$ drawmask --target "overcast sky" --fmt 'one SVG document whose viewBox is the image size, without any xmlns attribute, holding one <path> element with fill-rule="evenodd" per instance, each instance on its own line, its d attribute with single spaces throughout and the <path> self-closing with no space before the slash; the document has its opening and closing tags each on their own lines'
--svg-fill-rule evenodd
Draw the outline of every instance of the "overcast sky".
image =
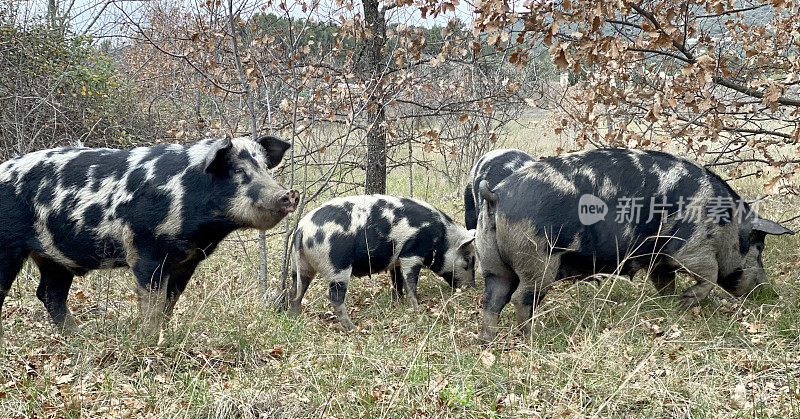
<svg viewBox="0 0 800 419">
<path fill-rule="evenodd" d="M 139 19 L 145 10 L 153 5 L 155 1 L 127 0 L 56 0 L 61 13 L 69 12 L 71 26 L 76 33 L 81 34 L 85 33 L 100 37 L 113 36 L 119 33 L 120 25 L 130 18 Z M 472 22 L 472 0 L 462 1 L 454 12 L 434 19 L 422 19 L 419 11 L 412 7 L 397 8 L 390 11 L 387 16 L 390 23 L 402 23 L 408 25 L 417 25 L 430 26 L 434 24 L 443 24 L 455 17 L 465 22 Z M 17 20 L 19 24 L 46 15 L 48 0 L 28 0 L 13 3 L 17 11 Z M 322 20 L 331 15 L 331 11 L 341 9 L 340 14 L 345 9 L 337 8 L 335 0 L 321 0 L 316 12 L 311 16 L 316 20 Z M 266 0 L 235 1 L 245 15 L 251 14 L 267 4 Z M 201 2 L 197 0 L 180 0 L 183 5 L 190 10 L 198 10 Z M 308 17 L 297 4 L 290 12 L 293 17 Z M 361 13 L 360 0 L 351 0 L 356 2 L 356 8 L 352 11 Z M 275 8 L 272 12 L 279 14 L 279 10 Z"/>
</svg>

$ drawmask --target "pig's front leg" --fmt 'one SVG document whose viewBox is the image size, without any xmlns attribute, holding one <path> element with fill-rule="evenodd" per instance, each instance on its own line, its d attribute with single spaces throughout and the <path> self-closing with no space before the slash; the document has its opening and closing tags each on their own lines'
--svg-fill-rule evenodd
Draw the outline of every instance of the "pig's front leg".
<svg viewBox="0 0 800 419">
<path fill-rule="evenodd" d="M 166 257 L 160 259 L 141 256 L 133 267 L 133 271 L 138 283 L 136 291 L 140 314 L 140 329 L 143 335 L 151 335 L 158 333 L 167 310 L 167 287 L 170 271 L 166 261 Z"/>
<path fill-rule="evenodd" d="M 33 255 L 33 259 L 39 268 L 41 275 L 41 279 L 36 292 L 37 297 L 44 303 L 46 309 L 57 329 L 61 332 L 67 334 L 71 334 L 77 332 L 77 326 L 72 314 L 67 306 L 67 299 L 70 287 L 73 281 L 74 274 L 66 268 L 50 259 L 41 255 Z"/>
<path fill-rule="evenodd" d="M 422 259 L 417 257 L 400 258 L 400 266 L 407 296 L 406 297 L 406 302 L 409 307 L 416 307 L 418 303 L 417 286 L 419 274 L 422 266 Z"/>
<path fill-rule="evenodd" d="M 164 320 L 167 321 L 171 318 L 176 304 L 180 296 L 184 291 L 191 277 L 202 258 L 198 255 L 193 255 L 175 266 L 170 274 L 169 283 L 166 289 L 166 304 L 164 314 Z"/>
<path fill-rule="evenodd" d="M 717 281 L 718 265 L 715 257 L 712 251 L 697 251 L 685 256 L 678 260 L 686 271 L 693 275 L 696 279 L 697 283 L 683 291 L 681 294 L 681 304 L 684 308 L 688 308 L 699 305 L 709 294 L 716 285 Z"/>
</svg>

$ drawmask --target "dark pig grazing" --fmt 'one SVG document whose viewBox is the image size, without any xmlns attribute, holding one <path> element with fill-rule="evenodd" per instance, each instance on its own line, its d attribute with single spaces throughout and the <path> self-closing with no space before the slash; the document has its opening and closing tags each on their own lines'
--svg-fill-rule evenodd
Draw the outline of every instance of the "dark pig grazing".
<svg viewBox="0 0 800 419">
<path fill-rule="evenodd" d="M 480 192 L 485 201 L 479 216 L 476 246 L 486 285 L 483 304 L 483 322 L 479 337 L 484 342 L 492 340 L 496 333 L 499 312 L 513 297 L 518 324 L 524 332 L 529 332 L 532 309 L 543 298 L 553 281 L 570 276 L 586 276 L 598 273 L 613 273 L 632 276 L 644 268 L 658 291 L 666 295 L 675 294 L 675 272 L 689 272 L 698 282 L 681 293 L 683 306 L 698 305 L 716 285 L 737 296 L 746 295 L 766 279 L 761 259 L 766 234 L 793 234 L 777 223 L 759 217 L 726 182 L 710 171 L 688 160 L 661 152 L 617 149 L 603 149 L 551 157 L 531 164 L 510 175 L 493 190 L 483 181 Z"/>
<path fill-rule="evenodd" d="M 479 185 L 481 181 L 486 180 L 489 188 L 492 189 L 503 180 L 516 170 L 529 163 L 536 161 L 536 159 L 523 151 L 515 149 L 498 149 L 488 152 L 480 157 L 471 170 L 467 182 L 464 193 L 465 219 L 465 224 L 468 229 L 475 229 L 477 225 L 477 220 L 482 201 L 479 192 Z"/>
<path fill-rule="evenodd" d="M 417 305 L 417 280 L 422 267 L 426 266 L 441 276 L 453 287 L 474 283 L 474 231 L 469 231 L 429 204 L 418 200 L 382 195 L 366 195 L 338 198 L 330 201 L 306 215 L 300 222 L 292 240 L 294 264 L 290 306 L 290 313 L 298 314 L 303 296 L 315 274 L 319 273 L 329 284 L 329 297 L 341 325 L 348 330 L 354 329 L 344 302 L 350 275 L 361 276 L 389 270 L 392 278 L 394 298 L 402 298 L 405 290 L 407 303 L 411 306 Z"/>
<path fill-rule="evenodd" d="M 255 141 L 241 138 L 207 139 L 191 145 L 162 145 L 125 150 L 81 148 L 60 148 L 35 152 L 8 161 L 0 165 L 0 210 L 5 218 L 0 227 L 0 307 L 23 263 L 29 255 L 42 273 L 37 295 L 60 330 L 72 331 L 76 325 L 65 303 L 74 277 L 95 269 L 131 267 L 138 283 L 137 291 L 145 332 L 157 330 L 163 317 L 169 315 L 200 261 L 208 257 L 228 234 L 239 228 L 270 229 L 295 208 L 300 194 L 280 186 L 272 177 L 269 170 L 279 164 L 290 144 L 270 136 L 264 136 Z"/>
</svg>

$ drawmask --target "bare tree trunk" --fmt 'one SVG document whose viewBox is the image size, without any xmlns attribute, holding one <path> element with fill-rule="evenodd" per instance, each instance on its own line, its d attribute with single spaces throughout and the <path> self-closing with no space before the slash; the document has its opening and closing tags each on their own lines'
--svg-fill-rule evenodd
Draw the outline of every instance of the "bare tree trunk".
<svg viewBox="0 0 800 419">
<path fill-rule="evenodd" d="M 57 3 L 56 0 L 48 0 L 48 18 L 50 19 L 50 23 L 54 26 L 55 24 L 58 11 Z"/>
<path fill-rule="evenodd" d="M 234 13 L 233 0 L 228 0 L 228 21 L 231 39 L 231 43 L 232 51 L 237 71 L 239 75 L 241 83 L 245 92 L 245 101 L 250 118 L 251 132 L 251 138 L 254 142 L 258 136 L 258 122 L 254 104 L 253 92 L 249 84 L 241 61 L 236 34 L 235 18 Z M 258 277 L 259 289 L 262 295 L 266 300 L 270 300 L 269 290 L 269 286 L 267 278 L 267 256 L 265 239 L 267 234 L 263 231 L 259 231 L 259 273 Z"/>
<path fill-rule="evenodd" d="M 386 192 L 386 166 L 387 158 L 385 120 L 385 111 L 382 103 L 383 97 L 383 90 L 380 79 L 383 72 L 383 49 L 386 39 L 386 25 L 384 12 L 380 8 L 380 0 L 363 0 L 365 22 L 367 27 L 366 43 L 365 47 L 367 65 L 364 72 L 373 76 L 374 88 L 370 95 L 372 104 L 368 108 L 375 113 L 374 121 L 369 130 L 366 137 L 367 143 L 367 155 L 366 170 L 365 193 L 370 194 L 380 194 Z"/>
<path fill-rule="evenodd" d="M 412 199 L 414 197 L 413 178 L 413 151 L 412 142 L 408 140 L 408 164 L 409 186 L 409 195 Z"/>
</svg>

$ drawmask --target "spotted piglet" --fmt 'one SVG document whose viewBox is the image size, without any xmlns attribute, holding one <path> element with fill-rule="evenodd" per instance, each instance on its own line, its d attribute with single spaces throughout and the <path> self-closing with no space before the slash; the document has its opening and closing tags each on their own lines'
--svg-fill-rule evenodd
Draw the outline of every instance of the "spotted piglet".
<svg viewBox="0 0 800 419">
<path fill-rule="evenodd" d="M 351 275 L 361 276 L 389 270 L 392 278 L 394 297 L 400 298 L 407 294 L 406 299 L 409 306 L 417 306 L 417 281 L 422 266 L 426 266 L 442 277 L 453 287 L 474 282 L 474 230 L 468 230 L 431 205 L 418 200 L 382 195 L 366 195 L 334 199 L 311 212 L 300 221 L 292 242 L 294 263 L 290 308 L 291 313 L 298 314 L 303 296 L 316 272 L 329 282 L 329 296 L 341 325 L 349 331 L 354 328 L 345 305 L 345 295 Z"/>
</svg>

